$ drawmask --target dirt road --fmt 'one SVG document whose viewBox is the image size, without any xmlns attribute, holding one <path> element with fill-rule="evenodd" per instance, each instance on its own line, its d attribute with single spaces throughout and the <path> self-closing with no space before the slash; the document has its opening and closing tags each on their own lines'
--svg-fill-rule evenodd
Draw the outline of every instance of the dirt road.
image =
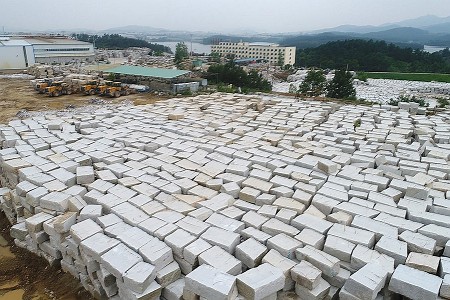
<svg viewBox="0 0 450 300">
<path fill-rule="evenodd" d="M 6 79 L 0 78 L 0 124 L 7 122 L 16 116 L 17 112 L 24 109 L 28 111 L 34 111 L 57 110 L 64 109 L 70 105 L 77 107 L 90 104 L 90 100 L 98 96 L 87 96 L 80 94 L 65 95 L 58 97 L 49 97 L 44 94 L 39 94 L 33 90 L 29 80 L 17 79 Z M 133 101 L 135 105 L 153 103 L 159 100 L 168 98 L 156 95 L 152 93 L 146 93 L 142 94 L 132 94 L 128 96 L 124 96 L 117 98 L 102 98 L 115 103 L 120 103 L 126 99 Z"/>
</svg>

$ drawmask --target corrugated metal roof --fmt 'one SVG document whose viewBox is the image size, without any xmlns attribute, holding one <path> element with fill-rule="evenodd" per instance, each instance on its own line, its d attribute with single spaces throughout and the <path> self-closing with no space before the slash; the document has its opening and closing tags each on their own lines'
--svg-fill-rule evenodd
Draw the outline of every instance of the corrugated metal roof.
<svg viewBox="0 0 450 300">
<path fill-rule="evenodd" d="M 27 41 L 23 40 L 2 40 L 1 42 L 0 40 L 0 44 L 6 46 L 31 46 Z"/>
<path fill-rule="evenodd" d="M 190 73 L 190 71 L 184 70 L 169 69 L 157 68 L 152 68 L 136 66 L 121 66 L 113 68 L 104 70 L 104 72 L 109 73 L 132 75 L 150 77 L 160 78 L 167 79 L 171 79 Z"/>
</svg>

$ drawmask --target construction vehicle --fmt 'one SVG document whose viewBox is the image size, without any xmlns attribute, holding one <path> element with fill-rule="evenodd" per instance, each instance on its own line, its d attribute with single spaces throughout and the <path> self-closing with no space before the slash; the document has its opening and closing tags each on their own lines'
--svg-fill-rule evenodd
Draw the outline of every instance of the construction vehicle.
<svg viewBox="0 0 450 300">
<path fill-rule="evenodd" d="M 99 81 L 97 80 L 91 80 L 86 83 L 86 84 L 81 86 L 81 92 L 85 94 L 86 95 L 93 95 L 96 93 L 99 86 Z"/>
<path fill-rule="evenodd" d="M 113 85 L 113 82 L 111 81 L 106 81 L 102 84 L 100 84 L 97 86 L 96 93 L 99 95 L 106 95 L 106 92 L 107 88 Z"/>
<path fill-rule="evenodd" d="M 125 95 L 129 95 L 130 93 L 130 88 L 129 90 L 128 86 L 124 86 L 120 83 L 122 82 L 113 82 L 111 86 L 109 86 L 106 90 L 106 95 L 110 96 L 111 97 L 117 97 L 115 98 Z"/>
<path fill-rule="evenodd" d="M 45 92 L 48 96 L 53 97 L 57 96 L 66 95 L 72 94 L 73 90 L 71 86 L 68 84 L 62 81 L 55 81 L 49 86 L 45 88 Z"/>
<path fill-rule="evenodd" d="M 45 89 L 52 84 L 52 80 L 47 78 L 45 79 L 39 80 L 39 82 L 37 82 L 34 88 L 39 94 L 41 94 L 45 93 Z"/>
</svg>

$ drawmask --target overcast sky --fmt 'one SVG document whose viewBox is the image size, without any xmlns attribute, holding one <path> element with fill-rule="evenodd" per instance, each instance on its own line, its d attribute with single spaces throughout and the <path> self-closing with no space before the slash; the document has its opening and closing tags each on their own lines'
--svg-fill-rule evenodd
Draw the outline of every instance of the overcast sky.
<svg viewBox="0 0 450 300">
<path fill-rule="evenodd" d="M 0 26 L 5 26 L 6 31 L 10 28 L 45 30 L 82 28 L 99 30 L 128 25 L 141 25 L 176 30 L 223 32 L 242 29 L 263 32 L 299 32 L 350 24 L 355 25 L 378 25 L 430 14 L 440 16 L 450 15 L 450 2 L 446 0 L 258 0 L 163 0 L 159 1 L 147 0 L 58 0 L 0 0 Z"/>
</svg>

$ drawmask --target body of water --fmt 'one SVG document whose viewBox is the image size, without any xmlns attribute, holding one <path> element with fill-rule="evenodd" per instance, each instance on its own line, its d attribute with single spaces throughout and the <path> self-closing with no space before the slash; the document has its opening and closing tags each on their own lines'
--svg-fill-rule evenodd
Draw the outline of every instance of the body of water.
<svg viewBox="0 0 450 300">
<path fill-rule="evenodd" d="M 432 46 L 424 45 L 424 50 L 425 52 L 432 53 L 440 51 L 445 49 L 447 47 L 437 46 Z"/>
<path fill-rule="evenodd" d="M 200 53 L 210 54 L 211 52 L 211 47 L 210 45 L 206 45 L 194 42 L 192 44 L 192 51 L 195 53 Z M 177 42 L 155 42 L 157 43 L 166 46 L 170 47 L 173 53 L 175 53 L 176 45 L 179 43 Z M 189 41 L 184 41 L 188 48 L 188 51 L 191 51 L 191 42 Z"/>
</svg>

